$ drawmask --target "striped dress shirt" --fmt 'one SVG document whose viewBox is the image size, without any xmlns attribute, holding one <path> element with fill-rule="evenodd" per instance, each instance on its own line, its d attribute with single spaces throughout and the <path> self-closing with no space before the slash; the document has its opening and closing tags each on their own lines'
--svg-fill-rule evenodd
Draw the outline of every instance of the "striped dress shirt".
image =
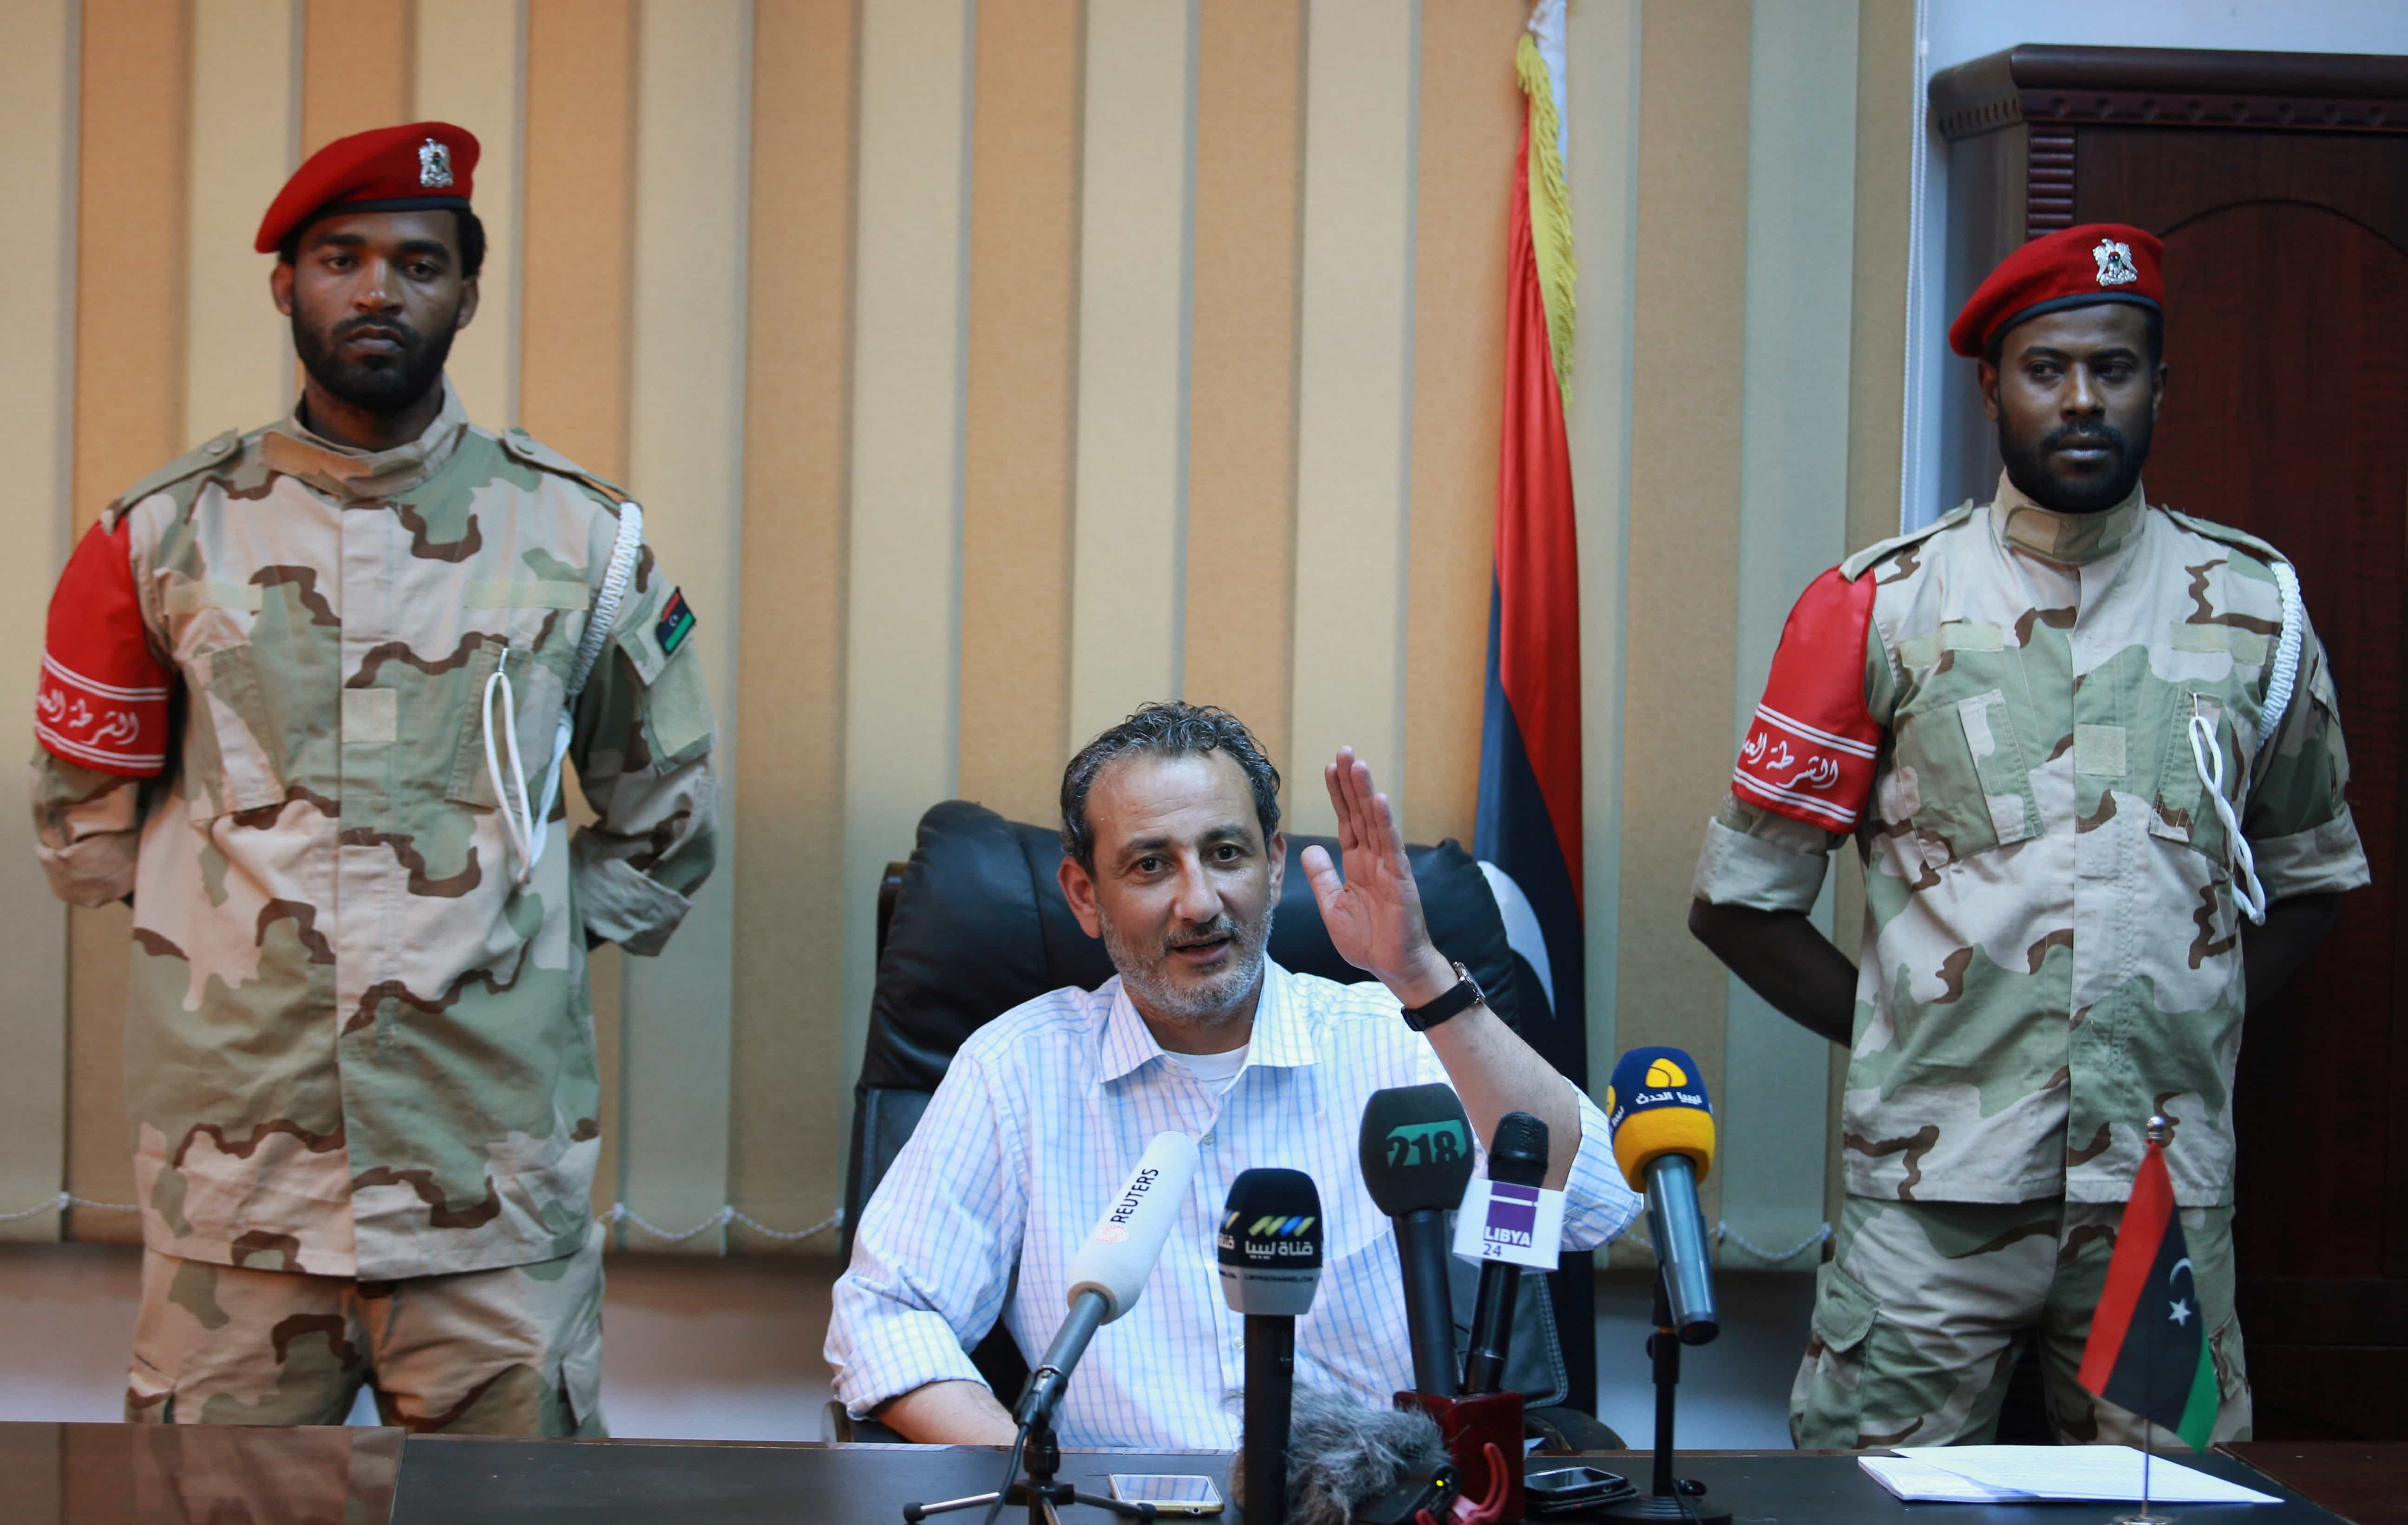
<svg viewBox="0 0 2408 1525">
<path fill-rule="evenodd" d="M 1311 1311 L 1296 1324 L 1297 1380 L 1340 1388 L 1375 1405 L 1412 1384 L 1406 1314 L 1391 1224 L 1369 1198 L 1357 1163 L 1359 1119 L 1373 1090 L 1449 1079 L 1427 1040 L 1404 1026 L 1396 998 L 1379 983 L 1344 985 L 1268 965 L 1245 1066 L 1221 1093 L 1167 1058 L 1115 977 L 1093 991 L 1061 989 L 1012 1009 L 977 1033 L 961 1048 L 911 1137 L 863 1212 L 849 1269 L 837 1285 L 826 1348 L 838 1396 L 856 1417 L 933 1380 L 982 1380 L 967 1353 L 1000 1316 L 1031 1361 L 1050 1342 L 1067 1308 L 1068 1266 L 1156 1133 L 1180 1131 L 1198 1140 L 1202 1163 L 1152 1278 L 1133 1309 L 1094 1336 L 1055 1418 L 1060 1441 L 1074 1446 L 1227 1451 L 1239 1443 L 1244 1367 L 1242 1318 L 1223 1303 L 1213 1235 L 1233 1178 L 1252 1166 L 1300 1168 L 1315 1180 L 1325 1216 L 1325 1265 Z M 1601 1111 L 1581 1096 L 1582 1141 L 1567 1187 L 1564 1248 L 1592 1248 L 1623 1232 L 1642 1205 L 1616 1172 Z"/>
</svg>

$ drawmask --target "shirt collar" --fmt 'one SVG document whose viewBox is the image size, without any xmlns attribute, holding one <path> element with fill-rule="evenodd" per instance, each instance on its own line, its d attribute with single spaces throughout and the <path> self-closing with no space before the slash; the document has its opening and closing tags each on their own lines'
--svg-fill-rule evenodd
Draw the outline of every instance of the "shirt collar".
<svg viewBox="0 0 2408 1525">
<path fill-rule="evenodd" d="M 1254 1019 L 1246 1066 L 1306 1067 L 1317 1062 L 1309 1013 L 1303 1008 L 1293 975 L 1266 958 L 1263 985 Z M 1101 1040 L 1098 1078 L 1107 1084 L 1121 1078 L 1165 1053 L 1127 994 L 1125 982 L 1116 978 Z"/>
<path fill-rule="evenodd" d="M 2105 511 L 2082 514 L 2062 513 L 2041 506 L 2016 487 L 2002 470 L 1993 507 L 1994 522 L 2001 540 L 2014 548 L 2061 565 L 2085 565 L 2103 559 L 2121 548 L 2138 525 L 2145 507 L 2144 487 L 2138 480 L 2125 500 Z"/>
<path fill-rule="evenodd" d="M 383 498 L 409 491 L 434 476 L 451 460 L 468 424 L 467 416 L 447 377 L 443 381 L 443 402 L 435 419 L 415 441 L 373 453 L 339 445 L 314 434 L 300 421 L 298 406 L 268 432 L 263 441 L 263 458 L 272 469 L 296 477 L 338 499 Z"/>
</svg>

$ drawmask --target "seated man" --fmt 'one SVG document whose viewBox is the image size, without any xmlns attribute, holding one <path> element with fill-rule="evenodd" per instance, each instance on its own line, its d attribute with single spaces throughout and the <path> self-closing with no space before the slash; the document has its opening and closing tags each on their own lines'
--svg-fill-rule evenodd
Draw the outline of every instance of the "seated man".
<svg viewBox="0 0 2408 1525">
<path fill-rule="evenodd" d="M 1172 703 L 1145 708 L 1092 741 L 1065 770 L 1061 886 L 1082 928 L 1103 939 L 1118 975 L 1093 991 L 1061 989 L 1004 1013 L 966 1042 L 859 1223 L 851 1267 L 837 1285 L 826 1352 L 846 1406 L 922 1443 L 1010 1444 L 1015 1426 L 965 1353 L 1005 1310 L 1012 1338 L 1033 1360 L 1065 1316 L 1067 1267 L 1154 1135 L 1178 1130 L 1197 1139 L 1204 1162 L 1141 1301 L 1089 1347 L 1055 1418 L 1059 1439 L 1070 1446 L 1228 1450 L 1240 1440 L 1243 1321 L 1222 1302 L 1213 1232 L 1234 1176 L 1254 1165 L 1300 1168 L 1315 1180 L 1326 1218 L 1326 1264 L 1311 1312 L 1297 1324 L 1297 1382 L 1343 1388 L 1378 1405 L 1412 1384 L 1405 1304 L 1390 1224 L 1368 1195 L 1357 1163 L 1358 1121 L 1375 1090 L 1434 1082 L 1453 1085 L 1484 1141 L 1509 1111 L 1543 1119 L 1554 1144 L 1548 1185 L 1568 1190 L 1564 1247 L 1591 1248 L 1622 1232 L 1641 1206 L 1615 1172 L 1602 1113 L 1478 1002 L 1416 1034 L 1401 1012 L 1437 1005 L 1466 977 L 1431 946 L 1398 823 L 1365 764 L 1342 748 L 1325 777 L 1337 813 L 1344 873 L 1316 846 L 1301 861 L 1336 949 L 1380 982 L 1348 986 L 1288 973 L 1265 957 L 1284 862 L 1276 772 L 1244 726 L 1224 711 Z"/>
</svg>

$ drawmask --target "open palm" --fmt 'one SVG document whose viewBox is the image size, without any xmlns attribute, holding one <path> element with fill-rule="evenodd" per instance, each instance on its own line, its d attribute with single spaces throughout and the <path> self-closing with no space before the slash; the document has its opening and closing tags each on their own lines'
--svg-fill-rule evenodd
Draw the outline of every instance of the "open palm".
<svg viewBox="0 0 2408 1525">
<path fill-rule="evenodd" d="M 1307 847 L 1300 858 L 1326 930 L 1339 954 L 1399 992 L 1426 986 L 1434 959 L 1417 891 L 1398 824 L 1386 796 L 1375 791 L 1369 768 L 1343 747 L 1324 775 L 1337 816 L 1343 876 L 1323 847 Z"/>
</svg>

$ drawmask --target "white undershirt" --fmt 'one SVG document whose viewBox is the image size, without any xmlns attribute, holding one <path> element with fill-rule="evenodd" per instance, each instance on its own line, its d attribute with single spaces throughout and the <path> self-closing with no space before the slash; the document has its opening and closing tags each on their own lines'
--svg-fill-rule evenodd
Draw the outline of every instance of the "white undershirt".
<svg viewBox="0 0 2408 1525">
<path fill-rule="evenodd" d="M 1225 1052 L 1209 1054 L 1165 1053 L 1164 1058 L 1184 1069 L 1215 1095 L 1225 1093 L 1244 1065 L 1251 1045 L 1247 1044 Z"/>
</svg>

